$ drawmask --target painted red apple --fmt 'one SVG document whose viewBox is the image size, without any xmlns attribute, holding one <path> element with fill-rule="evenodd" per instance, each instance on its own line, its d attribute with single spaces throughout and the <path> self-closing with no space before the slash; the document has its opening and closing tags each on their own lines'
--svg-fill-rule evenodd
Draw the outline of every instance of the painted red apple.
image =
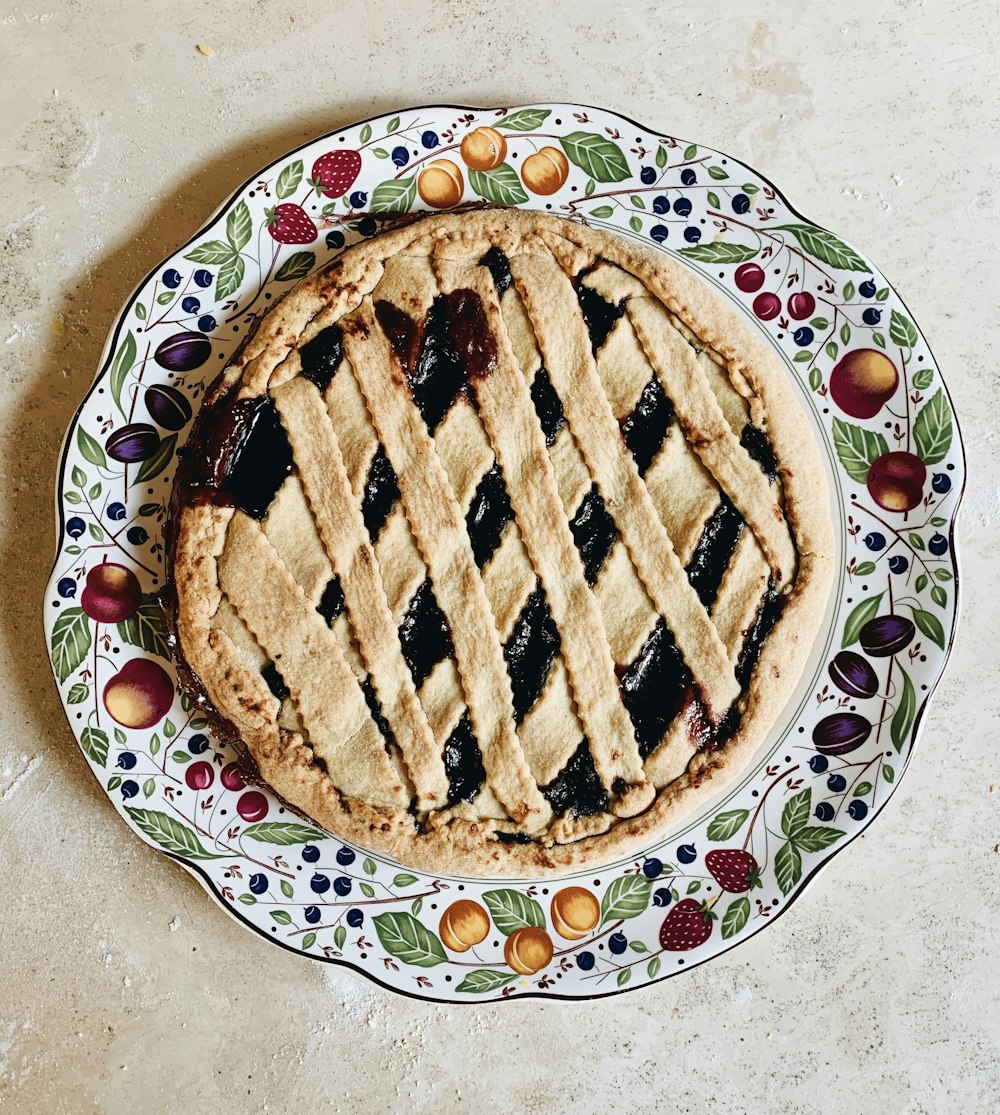
<svg viewBox="0 0 1000 1115">
<path fill-rule="evenodd" d="M 108 681 L 103 692 L 103 702 L 108 713 L 124 728 L 143 729 L 151 727 L 160 721 L 170 709 L 174 695 L 174 684 L 167 672 L 155 662 L 148 659 L 132 659 L 124 665 L 121 670 Z"/>
<path fill-rule="evenodd" d="M 874 417 L 896 390 L 899 380 L 897 369 L 890 359 L 882 352 L 872 349 L 861 349 L 847 353 L 832 370 L 829 384 L 830 394 L 839 408 L 851 417 L 863 419 Z"/>
<path fill-rule="evenodd" d="M 888 511 L 903 512 L 910 511 L 920 504 L 926 479 L 926 466 L 915 454 L 903 451 L 895 451 L 884 454 L 876 459 L 869 468 L 867 479 L 868 490 L 875 502 Z"/>
<path fill-rule="evenodd" d="M 133 571 L 121 565 L 106 562 L 91 569 L 87 574 L 86 585 L 81 596 L 81 606 L 86 615 L 98 622 L 117 623 L 129 618 L 137 611 L 141 598 L 141 587 Z"/>
</svg>

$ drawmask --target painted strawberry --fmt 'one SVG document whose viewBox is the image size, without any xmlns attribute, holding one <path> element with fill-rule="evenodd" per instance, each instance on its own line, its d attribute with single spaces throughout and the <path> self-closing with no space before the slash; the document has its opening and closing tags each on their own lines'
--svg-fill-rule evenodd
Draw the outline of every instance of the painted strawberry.
<svg viewBox="0 0 1000 1115">
<path fill-rule="evenodd" d="M 310 244 L 318 237 L 318 231 L 316 225 L 300 205 L 292 203 L 284 203 L 265 211 L 268 230 L 273 239 L 282 244 Z"/>
<path fill-rule="evenodd" d="M 318 158 L 313 165 L 311 178 L 309 182 L 320 194 L 333 198 L 339 198 L 349 190 L 359 175 L 363 159 L 358 151 L 345 149 L 326 152 Z"/>
<path fill-rule="evenodd" d="M 668 951 L 687 951 L 697 947 L 709 939 L 716 916 L 705 903 L 699 903 L 696 899 L 688 898 L 680 901 L 671 909 L 660 929 L 659 940 L 661 947 Z"/>
<path fill-rule="evenodd" d="M 705 858 L 706 867 L 722 889 L 732 893 L 742 893 L 762 885 L 760 878 L 760 870 L 754 856 L 745 850 L 737 849 L 718 849 L 708 852 Z"/>
</svg>

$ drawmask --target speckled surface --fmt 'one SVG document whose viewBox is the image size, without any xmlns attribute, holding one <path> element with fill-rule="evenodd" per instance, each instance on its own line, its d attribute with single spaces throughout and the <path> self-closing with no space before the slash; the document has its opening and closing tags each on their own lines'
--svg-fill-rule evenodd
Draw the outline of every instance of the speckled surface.
<svg viewBox="0 0 1000 1115">
<path fill-rule="evenodd" d="M 466 1110 L 583 1111 L 668 1104 L 684 1112 L 993 1111 L 1000 1082 L 1000 932 L 1000 768 L 996 745 L 1000 685 L 994 648 L 1000 623 L 1000 443 L 995 364 L 1000 271 L 996 190 L 1000 35 L 987 0 L 876 0 L 837 7 L 786 2 L 714 7 L 711 34 L 694 4 L 628 2 L 598 3 L 408 5 L 372 0 L 361 10 L 235 0 L 164 5 L 102 0 L 30 0 L 0 7 L 0 229 L 0 1002 L 0 1107 L 13 1112 Z M 901 291 L 930 340 L 949 385 L 968 449 L 971 480 L 961 520 L 965 620 L 910 771 L 884 814 L 771 929 L 719 960 L 655 988 L 596 1003 L 446 1008 L 399 999 L 353 976 L 287 955 L 232 923 L 181 869 L 137 841 L 117 819 L 77 753 L 51 683 L 39 618 L 52 550 L 51 488 L 61 436 L 95 369 L 108 325 L 135 282 L 195 229 L 238 183 L 288 148 L 351 120 L 402 105 L 444 101 L 504 104 L 550 99 L 604 104 L 678 136 L 708 143 L 758 166 L 808 215 L 866 249 Z"/>
</svg>

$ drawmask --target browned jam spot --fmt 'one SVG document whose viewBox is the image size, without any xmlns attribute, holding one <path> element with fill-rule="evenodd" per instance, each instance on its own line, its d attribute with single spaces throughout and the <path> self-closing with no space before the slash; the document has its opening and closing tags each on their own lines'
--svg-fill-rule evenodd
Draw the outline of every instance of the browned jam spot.
<svg viewBox="0 0 1000 1115">
<path fill-rule="evenodd" d="M 607 808 L 608 796 L 596 772 L 588 741 L 584 738 L 561 772 L 542 791 L 557 816 L 569 813 L 576 817 L 587 816 L 602 812 Z"/>
<path fill-rule="evenodd" d="M 448 807 L 453 806 L 462 801 L 473 801 L 486 777 L 480 749 L 472 728 L 469 713 L 465 712 L 445 744 L 443 756 L 449 784 Z"/>
<path fill-rule="evenodd" d="M 443 296 L 452 340 L 461 365 L 470 380 L 486 377 L 496 371 L 498 351 L 495 338 L 490 328 L 483 302 L 477 293 L 469 289 L 459 289 Z"/>
<path fill-rule="evenodd" d="M 480 259 L 480 265 L 485 266 L 491 273 L 498 295 L 502 296 L 510 287 L 513 283 L 508 257 L 502 250 L 494 246 Z"/>
<path fill-rule="evenodd" d="M 765 433 L 757 426 L 747 422 L 741 434 L 740 443 L 747 453 L 759 466 L 771 482 L 775 480 L 777 473 L 777 464 L 772 447 Z"/>
<path fill-rule="evenodd" d="M 610 303 L 591 287 L 585 284 L 582 279 L 588 272 L 584 272 L 578 278 L 576 285 L 576 292 L 583 316 L 590 336 L 593 352 L 595 356 L 604 344 L 614 325 L 625 313 L 625 302 Z"/>
<path fill-rule="evenodd" d="M 520 614 L 503 652 L 511 682 L 516 723 L 520 723 L 541 693 L 560 644 L 559 634 L 551 615 L 543 590 L 540 586 L 532 593 Z"/>
<path fill-rule="evenodd" d="M 747 633 L 737 664 L 736 675 L 741 688 L 747 688 L 765 642 L 780 617 L 786 599 L 775 587 L 773 579 L 769 579 L 767 591 L 750 629 Z"/>
<path fill-rule="evenodd" d="M 636 406 L 620 423 L 623 438 L 634 459 L 640 475 L 644 476 L 661 447 L 675 415 L 673 404 L 663 390 L 658 379 L 653 377 L 643 390 Z"/>
<path fill-rule="evenodd" d="M 744 524 L 743 518 L 727 497 L 723 495 L 717 508 L 706 524 L 686 569 L 689 581 L 697 593 L 702 604 L 707 608 L 711 607 L 716 597 L 723 577 L 741 536 Z"/>
<path fill-rule="evenodd" d="M 323 330 L 300 350 L 300 357 L 303 376 L 311 381 L 321 391 L 326 389 L 340 365 L 343 355 L 343 330 L 337 325 L 332 325 Z"/>
<path fill-rule="evenodd" d="M 640 754 L 643 759 L 647 758 L 661 742 L 668 728 L 683 707 L 692 681 L 691 675 L 665 621 L 661 618 L 632 663 L 622 670 L 619 666 L 619 687 L 622 699 L 631 717 Z"/>
</svg>

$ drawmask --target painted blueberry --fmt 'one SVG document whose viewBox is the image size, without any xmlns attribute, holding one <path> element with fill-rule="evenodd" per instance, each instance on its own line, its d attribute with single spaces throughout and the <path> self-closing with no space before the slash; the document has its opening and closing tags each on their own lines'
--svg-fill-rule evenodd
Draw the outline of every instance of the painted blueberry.
<svg viewBox="0 0 1000 1115">
<path fill-rule="evenodd" d="M 868 805 L 863 801 L 858 799 L 851 802 L 848 808 L 848 812 L 853 819 L 857 821 L 864 819 L 868 812 Z"/>
<path fill-rule="evenodd" d="M 175 269 L 172 268 L 165 271 L 162 276 L 162 281 L 165 286 L 171 289 L 175 289 L 180 286 L 182 279 L 181 274 Z"/>
<path fill-rule="evenodd" d="M 368 198 L 367 192 L 362 191 L 355 191 L 350 194 L 349 200 L 353 209 L 361 209 L 366 205 Z"/>
<path fill-rule="evenodd" d="M 113 502 L 107 506 L 107 516 L 114 521 L 122 521 L 126 516 L 126 508 L 121 502 Z"/>
<path fill-rule="evenodd" d="M 645 166 L 641 169 L 640 178 L 643 184 L 648 185 L 653 184 L 656 178 L 656 171 L 653 167 Z"/>
<path fill-rule="evenodd" d="M 628 943 L 625 935 L 619 931 L 611 935 L 608 941 L 609 949 L 614 955 L 619 955 L 625 952 Z"/>
<path fill-rule="evenodd" d="M 60 596 L 67 599 L 75 597 L 77 590 L 77 583 L 75 579 L 71 577 L 64 577 L 58 582 L 57 589 Z"/>
<path fill-rule="evenodd" d="M 876 285 L 874 281 L 870 279 L 864 281 L 860 284 L 858 289 L 863 298 L 872 298 L 876 293 Z"/>
<path fill-rule="evenodd" d="M 318 894 L 322 894 L 329 890 L 331 884 L 330 880 L 327 876 L 320 873 L 315 873 L 310 880 L 310 887 L 313 892 Z"/>
<path fill-rule="evenodd" d="M 880 551 L 886 546 L 886 540 L 884 535 L 876 530 L 867 534 L 864 539 L 864 543 L 869 550 L 876 551 Z"/>
<path fill-rule="evenodd" d="M 681 174 L 681 182 L 687 186 L 693 185 L 697 180 L 695 171 L 691 168 L 685 168 Z"/>
<path fill-rule="evenodd" d="M 188 741 L 188 751 L 194 754 L 203 754 L 208 750 L 209 744 L 208 737 L 200 733 L 190 737 Z"/>
<path fill-rule="evenodd" d="M 196 285 L 201 288 L 206 288 L 211 285 L 213 278 L 211 272 L 203 268 L 195 271 L 193 278 Z"/>
<path fill-rule="evenodd" d="M 187 296 L 182 299 L 181 305 L 184 312 L 191 314 L 199 313 L 200 308 L 200 301 L 197 297 L 191 296 Z"/>
<path fill-rule="evenodd" d="M 665 907 L 669 905 L 672 899 L 672 895 L 670 889 L 666 887 L 656 888 L 653 897 L 653 905 L 659 907 Z"/>
<path fill-rule="evenodd" d="M 895 574 L 901 574 L 907 571 L 908 565 L 908 560 L 901 555 L 895 555 L 889 559 L 888 564 L 891 572 Z"/>
<path fill-rule="evenodd" d="M 397 167 L 401 167 L 405 166 L 408 160 L 408 154 L 407 149 L 401 145 L 395 147 L 391 153 L 391 157 L 392 161 Z"/>
<path fill-rule="evenodd" d="M 435 132 L 429 130 L 422 133 L 421 138 L 421 143 L 424 148 L 429 149 L 435 149 L 439 144 L 439 138 Z"/>
<path fill-rule="evenodd" d="M 832 774 L 827 781 L 827 785 L 830 791 L 836 793 L 842 793 L 846 788 L 846 778 L 838 774 Z"/>
<path fill-rule="evenodd" d="M 816 807 L 814 811 L 816 817 L 821 821 L 829 821 L 833 819 L 835 810 L 829 802 L 820 802 Z"/>
<path fill-rule="evenodd" d="M 684 229 L 684 239 L 690 243 L 696 243 L 700 241 L 702 234 L 699 228 L 691 226 Z"/>
<path fill-rule="evenodd" d="M 595 957 L 593 953 L 588 951 L 583 951 L 578 954 L 576 958 L 578 967 L 584 971 L 589 971 L 593 969 L 595 965 Z"/>
<path fill-rule="evenodd" d="M 364 915 L 362 911 L 353 907 L 348 912 L 346 916 L 347 925 L 353 928 L 359 928 L 363 923 L 364 919 Z"/>
<path fill-rule="evenodd" d="M 740 193 L 735 196 L 732 201 L 732 206 L 735 213 L 740 214 L 744 214 L 748 212 L 750 208 L 750 199 L 746 194 Z"/>
<path fill-rule="evenodd" d="M 345 238 L 343 233 L 339 231 L 330 231 L 326 237 L 326 244 L 329 249 L 339 249 L 343 247 L 345 242 Z"/>
<path fill-rule="evenodd" d="M 116 765 L 119 769 L 126 770 L 132 770 L 136 764 L 136 757 L 132 752 L 123 751 L 118 756 Z"/>
<path fill-rule="evenodd" d="M 808 327 L 804 326 L 796 329 L 793 335 L 793 339 L 796 344 L 801 347 L 807 347 L 814 341 L 814 331 Z"/>
<path fill-rule="evenodd" d="M 212 332 L 216 329 L 217 325 L 216 319 L 211 315 L 203 315 L 198 320 L 198 328 L 201 332 L 206 333 Z"/>
<path fill-rule="evenodd" d="M 669 230 L 664 224 L 658 224 L 651 227 L 649 235 L 655 242 L 660 243 L 664 242 L 667 238 Z"/>
<path fill-rule="evenodd" d="M 939 533 L 935 533 L 928 542 L 928 549 L 933 555 L 940 556 L 947 552 L 948 548 L 948 542 L 946 538 Z"/>
<path fill-rule="evenodd" d="M 934 491 L 940 494 L 945 494 L 951 489 L 952 485 L 950 477 L 945 473 L 934 473 L 932 477 L 932 487 Z"/>
<path fill-rule="evenodd" d="M 692 204 L 690 200 L 684 197 L 679 197 L 673 204 L 674 212 L 679 216 L 685 218 L 689 216 L 692 211 Z"/>
<path fill-rule="evenodd" d="M 339 865 L 344 866 L 348 866 L 352 864 L 356 858 L 355 851 L 343 845 L 336 853 L 336 860 Z"/>
<path fill-rule="evenodd" d="M 249 888 L 252 893 L 256 895 L 264 894 L 268 888 L 268 878 L 262 873 L 255 873 L 250 877 L 249 884 Z"/>
<path fill-rule="evenodd" d="M 826 756 L 822 755 L 814 755 L 809 760 L 808 764 L 811 770 L 817 774 L 823 774 L 828 768 L 829 762 Z"/>
<path fill-rule="evenodd" d="M 650 857 L 645 860 L 643 864 L 643 873 L 650 879 L 656 879 L 662 872 L 663 866 L 661 860 L 654 857 Z"/>
<path fill-rule="evenodd" d="M 138 784 L 133 779 L 127 779 L 122 783 L 121 788 L 122 797 L 127 800 L 133 798 L 138 794 L 139 790 Z"/>
<path fill-rule="evenodd" d="M 319 907 L 312 905 L 305 908 L 303 915 L 307 923 L 312 924 L 318 923 L 321 917 L 321 912 Z"/>
<path fill-rule="evenodd" d="M 691 864 L 697 857 L 696 847 L 692 844 L 686 844 L 678 847 L 677 852 L 677 857 L 682 864 Z"/>
<path fill-rule="evenodd" d="M 349 877 L 341 876 L 334 881 L 334 890 L 337 895 L 341 897 L 345 897 L 351 893 L 352 885 L 352 881 Z"/>
<path fill-rule="evenodd" d="M 660 215 L 668 213 L 670 209 L 670 203 L 668 198 L 663 195 L 659 195 L 652 201 L 652 208 L 655 213 Z"/>
<path fill-rule="evenodd" d="M 864 323 L 873 326 L 879 324 L 881 317 L 881 310 L 873 307 L 869 307 L 864 310 L 862 316 Z"/>
<path fill-rule="evenodd" d="M 133 526 L 126 532 L 126 536 L 129 542 L 134 545 L 141 545 L 148 540 L 148 536 L 147 532 L 144 528 L 137 526 Z"/>
<path fill-rule="evenodd" d="M 377 229 L 376 220 L 369 216 L 362 219 L 358 224 L 358 230 L 363 236 L 368 237 L 374 235 Z"/>
<path fill-rule="evenodd" d="M 318 861 L 320 857 L 320 850 L 316 845 L 310 844 L 306 844 L 303 848 L 301 853 L 303 861 L 309 863 L 314 863 Z"/>
<path fill-rule="evenodd" d="M 83 519 L 75 516 L 67 520 L 66 529 L 70 537 L 74 538 L 78 538 L 86 531 L 86 525 Z"/>
</svg>

